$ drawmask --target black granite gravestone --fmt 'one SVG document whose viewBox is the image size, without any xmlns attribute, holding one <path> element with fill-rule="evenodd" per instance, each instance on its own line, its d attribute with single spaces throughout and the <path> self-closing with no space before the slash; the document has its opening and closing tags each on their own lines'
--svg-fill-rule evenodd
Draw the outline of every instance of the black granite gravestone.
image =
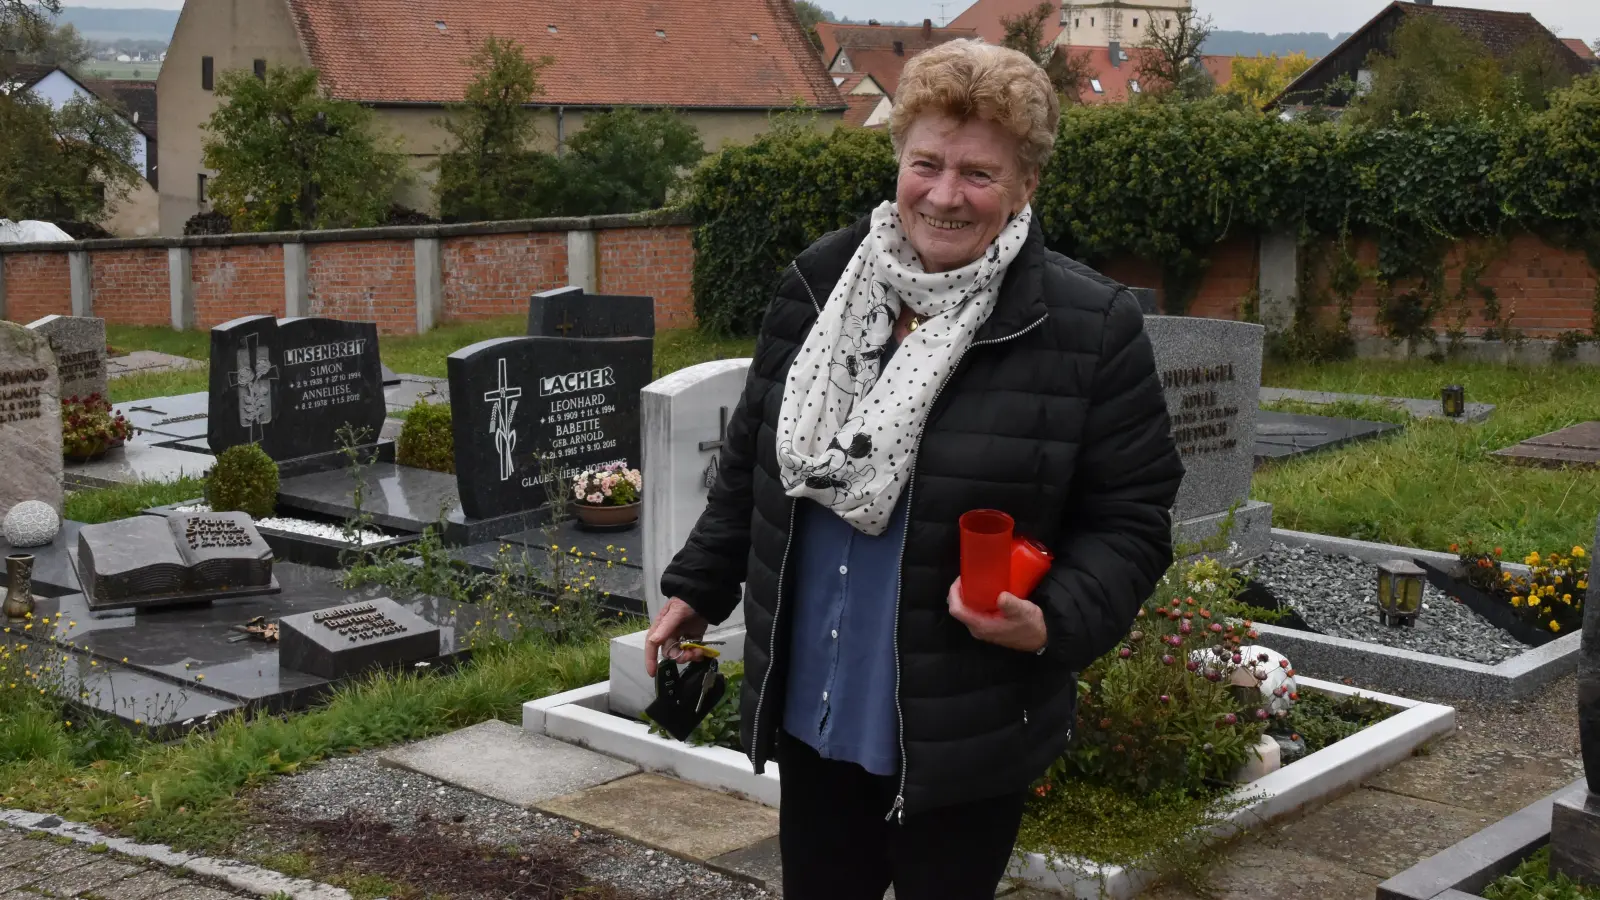
<svg viewBox="0 0 1600 900">
<path fill-rule="evenodd" d="M 545 480 L 553 476 L 570 479 L 584 468 L 620 460 L 635 468 L 640 464 L 640 391 L 651 378 L 653 340 L 639 337 L 566 339 L 549 337 L 499 338 L 468 346 L 451 354 L 447 361 L 455 450 L 457 487 L 463 513 L 478 519 L 535 509 L 546 503 Z"/>
<path fill-rule="evenodd" d="M 367 434 L 367 442 L 376 442 L 386 411 L 375 324 L 320 318 L 291 318 L 278 320 L 268 316 L 249 316 L 212 328 L 208 444 L 214 454 L 239 443 L 256 442 L 275 460 L 287 460 L 339 450 L 338 430 L 346 423 Z"/>
<path fill-rule="evenodd" d="M 528 336 L 586 337 L 653 337 L 655 332 L 654 301 L 651 297 L 586 294 L 581 288 L 570 286 L 533 295 L 529 303 Z"/>
<path fill-rule="evenodd" d="M 169 517 L 141 516 L 83 527 L 77 534 L 76 567 L 90 609 L 99 610 L 133 607 L 148 608 L 278 591 L 272 575 L 273 553 L 246 514 L 240 512 L 175 514 Z"/>
<path fill-rule="evenodd" d="M 386 597 L 369 601 L 284 617 L 279 623 L 279 667 L 331 679 L 347 677 L 374 668 L 401 665 L 435 658 L 441 654 L 440 629 Z"/>
<path fill-rule="evenodd" d="M 1588 791 L 1559 797 L 1552 807 L 1551 838 L 1551 874 L 1560 873 L 1584 884 L 1600 885 L 1600 579 L 1590 577 L 1584 601 L 1582 632 L 1578 663 L 1578 718 L 1580 743 Z M 1593 552 L 1600 553 L 1600 522 L 1597 521 Z"/>
</svg>

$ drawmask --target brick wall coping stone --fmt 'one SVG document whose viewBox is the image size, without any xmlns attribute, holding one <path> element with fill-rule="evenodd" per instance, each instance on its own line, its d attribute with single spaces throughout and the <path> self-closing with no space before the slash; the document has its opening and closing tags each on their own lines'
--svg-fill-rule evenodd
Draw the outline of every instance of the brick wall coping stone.
<svg viewBox="0 0 1600 900">
<path fill-rule="evenodd" d="M 580 217 L 561 217 L 483 222 L 346 229 L 131 238 L 52 242 L 0 243 L 0 254 L 168 248 L 199 248 L 277 244 L 399 240 L 535 232 L 561 232 L 690 225 L 692 221 L 685 211 L 670 210 Z"/>
</svg>

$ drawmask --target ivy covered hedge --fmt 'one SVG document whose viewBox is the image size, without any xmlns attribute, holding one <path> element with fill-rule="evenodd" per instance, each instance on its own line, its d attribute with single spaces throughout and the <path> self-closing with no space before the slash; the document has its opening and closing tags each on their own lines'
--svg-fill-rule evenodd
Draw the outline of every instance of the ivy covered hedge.
<svg viewBox="0 0 1600 900">
<path fill-rule="evenodd" d="M 1514 229 L 1530 229 L 1556 244 L 1584 248 L 1600 269 L 1600 76 L 1590 76 L 1557 94 L 1548 110 L 1439 126 L 1421 115 L 1375 129 L 1306 119 L 1288 120 L 1230 108 L 1224 101 L 1152 102 L 1068 108 L 1034 204 L 1050 245 L 1091 264 L 1124 254 L 1160 262 L 1170 308 L 1180 312 L 1197 286 L 1213 246 L 1231 234 L 1286 230 L 1299 234 L 1304 245 L 1366 235 L 1380 247 L 1376 276 L 1385 287 L 1416 280 L 1391 302 L 1388 323 L 1394 333 L 1426 329 L 1440 305 L 1445 254 L 1463 238 L 1502 238 Z M 696 174 L 687 204 L 696 223 L 695 310 L 703 326 L 721 333 L 753 333 L 784 267 L 811 242 L 893 197 L 896 166 L 887 134 L 842 128 L 823 136 L 803 124 L 787 123 L 745 146 L 731 147 L 706 162 Z"/>
</svg>

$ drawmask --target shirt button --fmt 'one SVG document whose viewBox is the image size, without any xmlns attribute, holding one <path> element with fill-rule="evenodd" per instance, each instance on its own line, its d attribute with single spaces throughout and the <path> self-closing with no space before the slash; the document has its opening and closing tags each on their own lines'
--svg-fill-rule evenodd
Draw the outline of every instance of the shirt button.
<svg viewBox="0 0 1600 900">
<path fill-rule="evenodd" d="M 829 696 L 828 691 L 822 691 L 822 697 L 823 701 L 827 701 Z"/>
<path fill-rule="evenodd" d="M 849 572 L 847 566 L 840 565 L 839 572 L 841 575 L 845 575 Z"/>
<path fill-rule="evenodd" d="M 832 639 L 837 639 L 839 634 L 837 629 L 833 629 L 831 633 Z"/>
</svg>

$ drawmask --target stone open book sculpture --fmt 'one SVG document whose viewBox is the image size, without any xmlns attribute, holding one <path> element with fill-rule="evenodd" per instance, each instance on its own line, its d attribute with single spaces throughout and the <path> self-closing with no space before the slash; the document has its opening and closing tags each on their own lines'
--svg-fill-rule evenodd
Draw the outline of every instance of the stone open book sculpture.
<svg viewBox="0 0 1600 900">
<path fill-rule="evenodd" d="M 247 514 L 240 512 L 178 514 L 170 517 L 142 516 L 107 523 L 84 526 L 79 533 L 75 558 L 80 581 L 92 609 L 161 605 L 276 592 L 278 588 L 272 574 L 273 554 Z"/>
</svg>

